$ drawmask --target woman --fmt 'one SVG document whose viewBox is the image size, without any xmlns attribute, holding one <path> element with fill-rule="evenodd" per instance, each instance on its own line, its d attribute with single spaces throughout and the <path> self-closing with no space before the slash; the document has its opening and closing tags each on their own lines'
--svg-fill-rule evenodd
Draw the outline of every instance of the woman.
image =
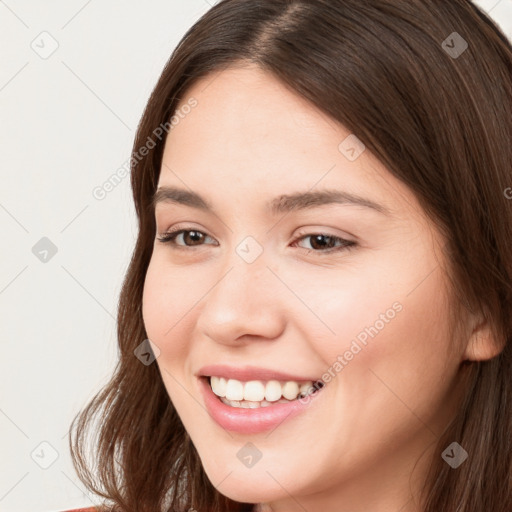
<svg viewBox="0 0 512 512">
<path fill-rule="evenodd" d="M 140 231 L 121 295 L 118 319 L 120 361 L 112 380 L 76 418 L 70 444 L 77 472 L 89 489 L 106 499 L 103 511 L 299 511 L 504 512 L 512 509 L 511 460 L 512 202 L 512 47 L 498 27 L 470 1 L 310 0 L 222 0 L 188 31 L 165 67 L 142 117 L 133 149 L 131 182 Z M 86 433 L 97 426 L 96 464 L 87 462 Z"/>
</svg>

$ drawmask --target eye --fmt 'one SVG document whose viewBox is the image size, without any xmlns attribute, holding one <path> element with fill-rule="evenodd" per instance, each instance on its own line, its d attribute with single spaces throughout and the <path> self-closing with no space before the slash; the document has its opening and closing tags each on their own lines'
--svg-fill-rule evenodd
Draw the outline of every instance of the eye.
<svg viewBox="0 0 512 512">
<path fill-rule="evenodd" d="M 186 230 L 188 229 L 174 229 L 176 230 L 171 230 L 164 234 L 160 237 L 157 238 L 161 243 L 165 243 L 175 247 L 181 248 L 185 248 L 200 245 L 200 242 L 204 240 L 205 237 L 209 237 L 204 233 L 194 229 Z M 192 240 L 192 246 L 177 244 L 176 239 L 182 234 L 187 236 L 182 237 L 185 242 L 187 239 Z"/>
<path fill-rule="evenodd" d="M 353 249 L 357 245 L 356 242 L 351 241 L 325 233 L 313 233 L 311 234 L 306 234 L 298 238 L 294 243 L 295 244 L 301 240 L 311 239 L 311 244 L 312 249 L 306 249 L 308 254 L 311 252 L 319 252 L 323 254 Z M 336 242 L 340 245 L 335 246 Z M 318 248 L 323 250 L 315 250 Z"/>
<path fill-rule="evenodd" d="M 296 245 L 298 241 L 304 240 L 310 238 L 312 241 L 311 245 L 312 249 L 302 248 L 306 250 L 308 254 L 312 252 L 316 252 L 322 254 L 330 254 L 330 253 L 353 249 L 358 243 L 325 233 L 309 233 L 301 236 L 294 241 L 291 246 Z M 201 231 L 193 229 L 181 229 L 177 228 L 169 231 L 157 238 L 162 243 L 171 245 L 173 249 L 187 250 L 197 246 L 203 245 L 201 242 L 210 237 Z M 186 243 L 178 245 L 177 241 L 182 234 L 181 240 Z"/>
</svg>

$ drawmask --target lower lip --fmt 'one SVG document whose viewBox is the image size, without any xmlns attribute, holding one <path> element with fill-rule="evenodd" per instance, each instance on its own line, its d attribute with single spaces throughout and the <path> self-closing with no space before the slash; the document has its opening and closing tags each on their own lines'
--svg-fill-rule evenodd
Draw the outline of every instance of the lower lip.
<svg viewBox="0 0 512 512">
<path fill-rule="evenodd" d="M 226 430 L 246 434 L 254 434 L 270 430 L 275 428 L 287 419 L 289 419 L 311 408 L 313 404 L 317 399 L 322 390 L 320 389 L 310 396 L 308 400 L 303 403 L 298 400 L 253 409 L 232 407 L 223 403 L 218 396 L 214 394 L 209 383 L 209 379 L 205 377 L 199 377 L 201 392 L 203 395 L 206 407 L 209 414 L 216 423 Z"/>
</svg>

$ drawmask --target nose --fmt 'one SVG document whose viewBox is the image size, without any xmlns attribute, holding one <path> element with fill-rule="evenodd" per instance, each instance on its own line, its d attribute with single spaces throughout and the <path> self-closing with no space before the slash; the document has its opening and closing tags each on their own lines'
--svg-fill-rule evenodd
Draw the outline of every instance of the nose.
<svg viewBox="0 0 512 512">
<path fill-rule="evenodd" d="M 267 261 L 263 253 L 257 260 L 251 263 L 244 262 L 236 253 L 229 261 L 228 265 L 222 267 L 222 271 L 216 273 L 199 314 L 197 326 L 200 335 L 206 336 L 221 344 L 239 346 L 256 338 L 270 340 L 278 338 L 283 331 L 286 322 L 285 293 L 285 286 L 267 266 Z"/>
</svg>

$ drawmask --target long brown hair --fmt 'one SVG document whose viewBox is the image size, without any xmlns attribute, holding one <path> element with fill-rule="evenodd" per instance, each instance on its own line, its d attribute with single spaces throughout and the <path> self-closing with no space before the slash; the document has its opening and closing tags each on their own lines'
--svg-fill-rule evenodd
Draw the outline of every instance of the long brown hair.
<svg viewBox="0 0 512 512">
<path fill-rule="evenodd" d="M 448 239 L 446 250 L 455 297 L 467 308 L 477 308 L 489 323 L 501 352 L 488 360 L 468 364 L 468 386 L 457 415 L 440 438 L 423 492 L 423 512 L 510 512 L 512 508 L 512 256 L 512 101 L 512 46 L 493 20 L 468 0 L 223 0 L 208 11 L 184 36 L 167 63 L 145 109 L 134 142 L 131 165 L 131 183 L 139 227 L 138 237 L 120 296 L 117 321 L 119 360 L 111 380 L 73 420 L 70 442 L 73 463 L 82 482 L 117 511 L 247 511 L 255 506 L 235 502 L 220 494 L 208 480 L 197 453 L 168 396 L 156 364 L 143 365 L 133 352 L 147 338 L 141 311 L 143 286 L 155 238 L 155 220 L 151 200 L 157 185 L 165 139 L 156 128 L 167 126 L 190 86 L 210 72 L 246 63 L 259 65 L 357 136 L 394 176 L 410 187 L 429 217 Z M 453 470 L 440 456 L 454 440 L 468 452 L 470 461 Z M 143 159 L 138 152 L 143 146 L 151 148 Z M 96 434 L 92 444 L 86 444 L 88 434 Z M 95 461 L 86 461 L 94 453 Z"/>
</svg>

